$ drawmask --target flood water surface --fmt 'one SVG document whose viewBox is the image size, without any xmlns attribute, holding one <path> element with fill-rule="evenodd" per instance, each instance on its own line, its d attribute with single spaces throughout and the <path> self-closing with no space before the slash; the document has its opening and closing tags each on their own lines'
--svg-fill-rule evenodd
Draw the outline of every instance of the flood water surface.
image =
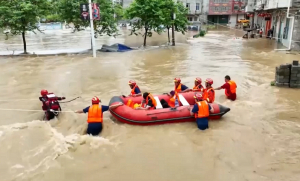
<svg viewBox="0 0 300 181">
<path fill-rule="evenodd" d="M 300 124 L 299 119 L 300 101 L 299 90 L 284 88 L 271 87 L 270 83 L 274 78 L 275 67 L 282 63 L 289 63 L 300 56 L 273 51 L 274 46 L 272 41 L 264 39 L 245 40 L 236 38 L 236 33 L 211 31 L 204 38 L 190 39 L 192 35 L 178 36 L 178 42 L 175 47 L 157 46 L 166 43 L 166 35 L 156 36 L 149 39 L 148 44 L 156 46 L 124 53 L 98 53 L 96 58 L 92 58 L 90 54 L 62 56 L 20 57 L 1 57 L 0 66 L 0 147 L 0 180 L 6 181 L 11 180 L 51 181 L 55 180 L 90 181 L 96 180 L 115 181 L 123 180 L 138 181 L 180 181 L 184 180 L 193 181 L 203 180 L 220 181 L 280 181 L 285 180 L 300 181 Z M 173 77 L 181 77 L 183 84 L 192 87 L 195 77 L 214 79 L 214 88 L 222 85 L 227 74 L 237 83 L 237 100 L 233 102 L 226 100 L 223 91 L 216 91 L 216 102 L 232 109 L 220 120 L 209 122 L 209 130 L 199 131 L 195 123 L 183 123 L 154 126 L 133 126 L 112 121 L 110 113 L 104 113 L 104 128 L 99 138 L 83 135 L 86 125 L 87 115 L 80 115 L 70 112 L 62 113 L 59 118 L 49 122 L 42 121 L 44 112 L 32 111 L 41 109 L 41 104 L 38 99 L 40 90 L 45 88 L 59 96 L 65 96 L 68 100 L 78 96 L 83 97 L 72 102 L 61 104 L 63 111 L 72 111 L 85 108 L 90 105 L 90 101 L 93 96 L 99 96 L 103 104 L 107 104 L 112 96 L 129 94 L 128 80 L 135 79 L 143 92 L 148 91 L 154 94 L 169 92 L 173 87 Z M 88 47 L 90 42 L 85 38 L 79 38 L 53 45 L 30 45 L 37 40 L 32 36 L 29 42 L 29 49 L 44 50 L 70 46 L 76 48 Z M 116 39 L 102 38 L 108 44 L 118 42 L 137 47 L 142 41 L 142 37 L 129 37 L 125 34 Z M 9 40 L 13 46 L 6 42 L 0 45 L 2 51 L 8 46 L 17 49 L 23 48 L 16 44 L 17 38 Z M 49 35 L 37 36 L 40 41 L 50 39 Z M 21 109 L 21 111 L 2 109 Z M 65 35 L 69 38 L 76 35 Z M 51 35 L 56 42 L 55 35 Z"/>
</svg>

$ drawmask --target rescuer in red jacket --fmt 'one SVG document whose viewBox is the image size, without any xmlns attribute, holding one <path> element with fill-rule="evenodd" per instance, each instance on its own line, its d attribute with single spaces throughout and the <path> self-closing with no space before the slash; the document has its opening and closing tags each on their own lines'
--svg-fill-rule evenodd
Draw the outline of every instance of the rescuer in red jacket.
<svg viewBox="0 0 300 181">
<path fill-rule="evenodd" d="M 40 101 L 43 103 L 42 108 L 45 112 L 45 118 L 46 120 L 50 120 L 54 118 L 56 116 L 58 116 L 59 112 L 60 110 L 61 112 L 61 108 L 59 103 L 58 100 L 63 100 L 66 98 L 64 97 L 58 97 L 53 93 L 48 93 L 48 91 L 43 89 L 42 91 L 41 89 L 41 96 L 43 97 L 39 97 Z"/>
</svg>

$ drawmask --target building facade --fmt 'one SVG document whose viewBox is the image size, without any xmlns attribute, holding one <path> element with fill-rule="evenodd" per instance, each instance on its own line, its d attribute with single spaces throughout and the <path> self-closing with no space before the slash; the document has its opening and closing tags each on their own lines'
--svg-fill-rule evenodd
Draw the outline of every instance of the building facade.
<svg viewBox="0 0 300 181">
<path fill-rule="evenodd" d="M 246 12 L 250 19 L 252 26 L 259 26 L 263 31 L 265 36 L 267 36 L 269 30 L 273 29 L 273 38 L 284 45 L 287 49 L 296 50 L 300 50 L 300 21 L 299 16 L 300 16 L 299 12 L 300 8 L 300 0 L 248 0 L 246 8 Z"/>
<path fill-rule="evenodd" d="M 239 19 L 244 19 L 245 17 L 245 9 L 246 1 L 244 0 L 209 0 L 208 23 L 213 23 L 230 25 L 232 27 L 234 27 Z"/>
</svg>

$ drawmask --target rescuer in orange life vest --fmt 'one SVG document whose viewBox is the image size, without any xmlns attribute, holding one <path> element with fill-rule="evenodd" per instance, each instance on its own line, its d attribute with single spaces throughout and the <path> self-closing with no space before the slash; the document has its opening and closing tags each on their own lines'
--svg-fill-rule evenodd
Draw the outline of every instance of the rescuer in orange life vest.
<svg viewBox="0 0 300 181">
<path fill-rule="evenodd" d="M 215 93 L 213 87 L 212 89 L 213 80 L 211 78 L 207 78 L 205 82 L 206 86 L 206 89 L 204 89 L 203 93 L 203 97 L 205 101 L 206 100 L 209 103 L 213 103 L 215 99 Z"/>
<path fill-rule="evenodd" d="M 189 107 L 190 113 L 192 116 L 195 115 L 196 120 L 198 127 L 200 130 L 204 130 L 208 128 L 208 122 L 209 112 L 213 113 L 214 111 L 212 107 L 204 100 L 202 94 L 200 93 L 196 93 L 194 97 L 195 99 L 196 104 L 194 106 L 192 110 Z"/>
<path fill-rule="evenodd" d="M 235 82 L 231 80 L 230 76 L 226 75 L 225 78 L 225 84 L 220 87 L 213 89 L 216 90 L 225 89 L 225 94 L 227 98 L 233 101 L 236 100 L 236 90 L 237 86 Z"/>
<path fill-rule="evenodd" d="M 203 92 L 204 88 L 202 85 L 202 79 L 198 77 L 195 79 L 195 84 L 192 90 L 191 88 L 190 91 L 198 91 L 196 92 L 200 91 Z"/>
<path fill-rule="evenodd" d="M 168 102 L 164 99 L 161 99 L 160 103 L 161 102 L 163 108 L 168 108 L 172 107 L 170 108 L 178 107 L 179 105 L 178 101 L 176 101 L 176 98 L 175 91 L 171 91 L 168 95 L 170 96 L 170 98 Z"/>
<path fill-rule="evenodd" d="M 118 104 L 110 106 L 99 105 L 100 101 L 101 102 L 98 97 L 95 96 L 92 100 L 92 105 L 85 108 L 86 109 L 76 111 L 76 113 L 88 113 L 88 117 L 87 121 L 88 125 L 87 130 L 87 134 L 90 134 L 94 136 L 98 135 L 102 130 L 103 125 L 103 112 L 110 110 L 108 109 L 113 109 L 119 106 L 123 105 L 123 103 Z"/>
<path fill-rule="evenodd" d="M 181 83 L 181 79 L 179 78 L 174 78 L 174 82 L 175 86 L 174 90 L 175 92 L 175 98 L 174 96 L 175 100 L 175 105 L 179 105 L 179 95 L 178 95 L 179 93 L 188 92 L 191 90 L 186 86 L 182 84 Z M 169 94 L 168 94 L 169 96 L 171 95 Z"/>
<path fill-rule="evenodd" d="M 153 94 L 151 94 L 147 92 L 145 92 L 144 94 L 143 92 L 143 97 L 144 99 L 141 104 L 146 106 L 142 107 L 138 107 L 134 109 L 142 110 L 155 109 L 156 109 L 157 102 L 156 101 L 152 95 Z"/>
<path fill-rule="evenodd" d="M 134 80 L 130 80 L 129 83 L 128 83 L 131 89 L 131 92 L 129 96 L 138 97 L 136 96 L 141 96 L 142 95 L 140 89 L 137 85 L 135 81 Z"/>
</svg>

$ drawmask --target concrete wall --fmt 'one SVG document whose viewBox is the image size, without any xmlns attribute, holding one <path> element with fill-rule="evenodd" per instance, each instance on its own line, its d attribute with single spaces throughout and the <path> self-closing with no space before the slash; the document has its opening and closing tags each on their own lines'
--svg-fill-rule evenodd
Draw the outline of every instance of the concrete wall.
<svg viewBox="0 0 300 181">
<path fill-rule="evenodd" d="M 245 8 L 245 12 L 253 12 L 254 6 L 255 8 L 254 0 L 248 0 L 247 5 Z"/>
<path fill-rule="evenodd" d="M 203 14 L 207 15 L 209 11 L 209 0 L 203 0 Z"/>
<path fill-rule="evenodd" d="M 123 0 L 123 7 L 125 8 L 129 7 L 129 6 L 133 0 Z"/>
<path fill-rule="evenodd" d="M 299 52 L 300 48 L 300 19 L 296 17 L 295 16 L 294 27 L 293 31 L 292 44 L 292 50 L 298 50 Z"/>
</svg>

